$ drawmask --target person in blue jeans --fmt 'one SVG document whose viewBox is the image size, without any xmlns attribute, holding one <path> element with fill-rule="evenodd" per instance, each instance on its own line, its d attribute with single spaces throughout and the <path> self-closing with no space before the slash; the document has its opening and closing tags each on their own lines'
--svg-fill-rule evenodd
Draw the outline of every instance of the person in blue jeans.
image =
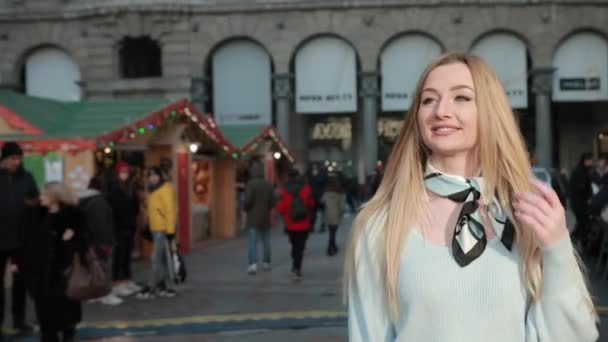
<svg viewBox="0 0 608 342">
<path fill-rule="evenodd" d="M 270 228 L 270 221 L 271 211 L 275 203 L 275 198 L 273 186 L 269 182 L 265 180 L 263 166 L 260 162 L 256 162 L 252 167 L 251 178 L 245 188 L 244 208 L 247 214 L 246 225 L 249 231 L 249 237 L 248 260 L 249 264 L 248 273 L 252 275 L 257 273 L 258 269 L 258 262 L 257 245 L 259 240 L 262 240 L 263 252 L 263 257 L 262 270 L 269 270 L 271 261 Z"/>
</svg>

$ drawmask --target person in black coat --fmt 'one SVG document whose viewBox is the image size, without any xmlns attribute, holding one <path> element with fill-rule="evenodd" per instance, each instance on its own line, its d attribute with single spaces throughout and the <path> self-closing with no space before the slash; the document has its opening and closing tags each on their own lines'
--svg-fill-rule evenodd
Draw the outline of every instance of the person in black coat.
<svg viewBox="0 0 608 342">
<path fill-rule="evenodd" d="M 114 291 L 117 295 L 126 296 L 139 292 L 142 289 L 132 281 L 131 260 L 140 205 L 140 189 L 131 174 L 130 168 L 128 164 L 124 162 L 120 162 L 115 166 L 116 173 L 116 177 L 110 184 L 108 196 L 108 201 L 112 208 L 114 227 L 114 234 L 116 242 L 114 252 L 112 272 L 115 283 Z"/>
<path fill-rule="evenodd" d="M 22 163 L 23 152 L 19 145 L 13 142 L 6 142 L 2 147 L 0 159 L 0 276 L 4 275 L 8 263 L 17 264 L 18 260 L 17 252 L 23 240 L 24 232 L 36 225 L 35 214 L 38 203 L 38 191 L 34 179 L 30 173 L 24 170 Z M 32 327 L 25 323 L 26 313 L 26 287 L 23 273 L 14 273 L 12 292 L 12 312 L 14 328 L 20 332 L 33 332 Z M 5 292 L 4 281 L 0 281 L 0 326 L 2 326 L 4 318 L 4 302 Z M 0 340 L 2 340 L 2 333 L 0 329 Z"/>
<path fill-rule="evenodd" d="M 569 185 L 571 204 L 576 220 L 576 224 L 573 236 L 576 239 L 584 243 L 588 235 L 589 219 L 589 207 L 592 196 L 592 184 L 593 160 L 590 153 L 586 153 L 582 155 L 578 165 L 573 171 L 570 180 Z"/>
<path fill-rule="evenodd" d="M 79 253 L 83 259 L 89 245 L 84 216 L 78 207 L 76 198 L 64 183 L 53 182 L 48 184 L 43 188 L 41 196 L 41 203 L 47 210 L 39 229 L 31 231 L 26 243 L 21 251 L 24 261 L 21 271 L 28 275 L 31 293 L 33 297 L 40 326 L 41 342 L 69 342 L 74 341 L 77 324 L 82 320 L 82 309 L 81 302 L 67 298 L 65 294 L 66 288 L 65 270 L 71 266 L 75 255 Z"/>
</svg>

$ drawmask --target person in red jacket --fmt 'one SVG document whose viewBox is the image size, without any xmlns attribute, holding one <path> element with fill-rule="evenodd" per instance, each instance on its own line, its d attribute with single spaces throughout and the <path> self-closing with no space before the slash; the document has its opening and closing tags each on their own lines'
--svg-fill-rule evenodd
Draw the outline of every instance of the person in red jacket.
<svg viewBox="0 0 608 342">
<path fill-rule="evenodd" d="M 291 170 L 288 175 L 288 180 L 284 187 L 280 190 L 280 199 L 277 204 L 277 209 L 283 218 L 292 248 L 291 254 L 292 258 L 292 274 L 295 281 L 302 281 L 302 275 L 301 270 L 303 253 L 311 226 L 311 212 L 315 205 L 310 185 L 305 183 L 297 170 Z"/>
</svg>

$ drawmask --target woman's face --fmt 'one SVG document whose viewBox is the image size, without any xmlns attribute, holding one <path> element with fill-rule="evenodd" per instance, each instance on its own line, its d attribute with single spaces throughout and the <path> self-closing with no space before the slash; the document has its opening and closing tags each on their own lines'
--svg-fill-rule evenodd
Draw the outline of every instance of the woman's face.
<svg viewBox="0 0 608 342">
<path fill-rule="evenodd" d="M 151 173 L 149 176 L 149 181 L 151 185 L 157 185 L 160 181 L 160 176 L 154 173 Z"/>
<path fill-rule="evenodd" d="M 475 96 L 475 89 L 472 76 L 467 66 L 460 62 L 436 67 L 429 75 L 424 84 L 417 118 L 423 142 L 431 151 L 434 156 L 452 156 L 476 149 L 478 138 L 478 115 Z"/>
<path fill-rule="evenodd" d="M 129 173 L 128 169 L 123 169 L 119 172 L 118 176 L 120 180 L 124 182 L 128 180 L 129 178 Z"/>
<path fill-rule="evenodd" d="M 48 208 L 55 204 L 57 202 L 44 190 L 42 190 L 40 197 L 40 204 L 45 207 Z"/>
</svg>

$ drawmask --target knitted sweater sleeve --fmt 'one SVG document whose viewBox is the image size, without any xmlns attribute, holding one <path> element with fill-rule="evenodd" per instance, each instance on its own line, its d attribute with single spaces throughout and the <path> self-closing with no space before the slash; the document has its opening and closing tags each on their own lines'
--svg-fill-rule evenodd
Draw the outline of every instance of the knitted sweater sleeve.
<svg viewBox="0 0 608 342">
<path fill-rule="evenodd" d="M 593 309 L 591 300 L 581 271 L 575 257 L 572 244 L 569 237 L 566 237 L 555 245 L 544 251 L 543 258 L 543 292 L 539 301 L 531 305 L 527 313 L 526 328 L 526 342 L 547 342 L 552 341 L 575 342 L 585 342 L 598 341 L 598 332 L 596 324 L 596 316 Z"/>
<path fill-rule="evenodd" d="M 385 304 L 383 287 L 376 255 L 372 246 L 377 239 L 371 232 L 369 228 L 360 235 L 355 252 L 355 271 L 350 280 L 348 292 L 349 304 L 348 324 L 349 328 L 349 341 L 353 342 L 376 341 L 386 342 L 395 340 L 395 332 L 388 315 L 389 311 Z"/>
</svg>

